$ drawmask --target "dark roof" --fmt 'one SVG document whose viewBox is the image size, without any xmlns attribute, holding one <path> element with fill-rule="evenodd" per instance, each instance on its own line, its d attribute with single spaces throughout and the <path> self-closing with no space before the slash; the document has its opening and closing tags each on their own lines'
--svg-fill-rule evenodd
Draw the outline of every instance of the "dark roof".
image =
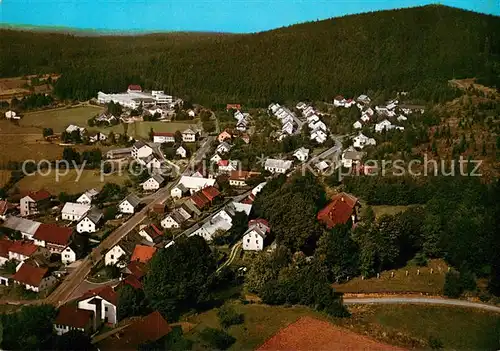
<svg viewBox="0 0 500 351">
<path fill-rule="evenodd" d="M 155 132 L 154 131 L 153 136 L 159 136 L 174 137 L 174 133 L 164 132 Z"/>
<path fill-rule="evenodd" d="M 142 87 L 140 85 L 132 84 L 128 86 L 128 90 L 142 91 Z"/>
<path fill-rule="evenodd" d="M 152 224 L 143 229 L 153 240 L 159 237 L 163 236 L 163 233 L 156 225 Z"/>
<path fill-rule="evenodd" d="M 95 289 L 90 290 L 83 294 L 77 301 L 81 301 L 93 296 L 98 296 L 111 303 L 116 306 L 117 304 L 118 296 L 111 286 L 102 286 L 104 287 L 99 287 Z"/>
<path fill-rule="evenodd" d="M 48 273 L 48 269 L 46 268 L 35 267 L 27 263 L 23 263 L 19 269 L 12 278 L 13 280 L 24 284 L 33 286 L 38 287 L 42 280 Z"/>
<path fill-rule="evenodd" d="M 317 219 L 326 224 L 327 228 L 331 228 L 337 224 L 345 224 L 350 218 L 353 213 L 354 209 L 358 203 L 358 199 L 353 196 L 349 194 L 343 193 L 339 193 L 333 197 L 331 202 L 324 208 L 320 210 L 317 216 Z"/>
<path fill-rule="evenodd" d="M 35 201 L 41 201 L 47 199 L 51 197 L 51 194 L 48 192 L 44 190 L 40 190 L 40 191 L 33 192 L 29 192 L 26 196 L 28 196 Z"/>
<path fill-rule="evenodd" d="M 137 350 L 140 345 L 143 344 L 156 341 L 164 337 L 171 332 L 172 328 L 162 316 L 159 312 L 155 311 L 128 326 L 121 331 L 103 340 L 99 345 L 99 350 Z"/>
<path fill-rule="evenodd" d="M 144 141 L 140 140 L 139 140 L 135 142 L 133 146 L 137 149 L 139 149 L 144 146 L 148 146 L 147 145 Z"/>
<path fill-rule="evenodd" d="M 42 223 L 38 228 L 35 233 L 33 237 L 35 239 L 58 245 L 65 246 L 69 244 L 70 239 L 74 229 L 67 227 L 61 227 L 54 224 L 46 224 Z"/>
<path fill-rule="evenodd" d="M 125 285 L 129 285 L 133 287 L 135 289 L 141 289 L 141 291 L 143 287 L 141 282 L 140 282 L 136 276 L 132 275 L 128 275 L 120 284 L 119 287 L 123 287 Z"/>
<path fill-rule="evenodd" d="M 141 279 L 146 273 L 146 269 L 145 265 L 139 262 L 131 262 L 127 265 L 126 269 L 130 272 L 130 275 L 132 275 L 138 279 Z"/>
<path fill-rule="evenodd" d="M 207 206 L 210 202 L 204 194 L 200 191 L 198 191 L 190 197 L 190 198 L 192 202 L 198 209 L 202 209 Z"/>
<path fill-rule="evenodd" d="M 85 328 L 92 320 L 93 316 L 93 312 L 89 310 L 84 310 L 69 306 L 60 306 L 57 316 L 54 322 L 54 324 L 62 325 L 77 328 Z"/>
<path fill-rule="evenodd" d="M 0 239 L 0 257 L 8 258 L 9 255 L 8 254 L 10 248 L 13 244 L 15 242 L 5 239 Z"/>
<path fill-rule="evenodd" d="M 90 209 L 84 217 L 85 218 L 86 216 L 90 220 L 95 224 L 97 224 L 103 217 L 103 213 L 96 208 L 95 209 L 94 207 Z"/>
<path fill-rule="evenodd" d="M 19 240 L 15 241 L 14 241 L 12 245 L 10 246 L 9 251 L 12 252 L 24 255 L 29 257 L 30 256 L 37 251 L 38 247 L 34 245 L 32 241 Z"/>
<path fill-rule="evenodd" d="M 261 174 L 260 172 L 237 170 L 239 171 L 231 171 L 229 180 L 243 180 L 243 181 L 255 176 L 257 176 Z"/>
<path fill-rule="evenodd" d="M 140 198 L 137 195 L 133 194 L 129 194 L 124 200 L 124 201 L 127 200 L 133 207 L 137 207 L 141 202 Z"/>
</svg>

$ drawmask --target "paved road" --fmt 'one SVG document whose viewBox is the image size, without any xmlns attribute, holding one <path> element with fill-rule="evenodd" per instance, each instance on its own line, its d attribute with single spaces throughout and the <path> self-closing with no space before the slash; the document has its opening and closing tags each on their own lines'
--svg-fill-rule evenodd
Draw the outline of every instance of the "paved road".
<svg viewBox="0 0 500 351">
<path fill-rule="evenodd" d="M 187 175 L 193 172 L 195 166 L 202 161 L 206 154 L 209 150 L 213 141 L 215 140 L 215 136 L 207 136 L 205 140 L 194 156 L 186 167 L 182 175 Z"/>
<path fill-rule="evenodd" d="M 374 298 L 344 298 L 344 304 L 348 305 L 363 304 L 420 304 L 443 305 L 458 307 L 462 307 L 480 309 L 500 313 L 500 307 L 485 304 L 453 299 L 437 298 L 411 297 L 378 297 Z"/>
</svg>

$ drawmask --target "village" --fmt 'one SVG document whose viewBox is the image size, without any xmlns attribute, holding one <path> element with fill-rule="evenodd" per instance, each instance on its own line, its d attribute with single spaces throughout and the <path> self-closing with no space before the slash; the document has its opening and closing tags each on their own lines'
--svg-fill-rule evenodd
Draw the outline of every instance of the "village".
<svg viewBox="0 0 500 351">
<path fill-rule="evenodd" d="M 243 273 L 247 267 L 239 265 L 260 252 L 272 252 L 276 247 L 272 228 L 266 218 L 253 218 L 251 205 L 272 178 L 303 171 L 305 163 L 319 176 L 343 167 L 369 173 L 370 169 L 363 165 L 365 150 L 376 145 L 376 135 L 392 130 L 404 131 L 406 121 L 423 112 L 423 107 L 412 108 L 402 105 L 395 99 L 374 107 L 366 94 L 353 99 L 336 96 L 330 104 L 330 112 L 321 111 L 309 103 L 300 102 L 289 108 L 273 102 L 266 110 L 244 110 L 240 104 L 227 104 L 225 111 L 234 120 L 223 123 L 215 116 L 216 130 L 207 133 L 200 125 L 172 132 L 150 130 L 149 138 L 126 138 L 127 147 L 113 148 L 106 151 L 104 161 L 114 166 L 133 163 L 142 170 L 133 187 L 119 189 L 108 183 L 100 188 L 89 188 L 64 202 L 58 196 L 43 189 L 32 189 L 21 196 L 17 204 L 5 199 L 0 202 L 1 229 L 5 236 L 0 241 L 0 284 L 9 289 L 22 289 L 19 299 L 45 299 L 56 304 L 59 308 L 54 328 L 60 335 L 75 329 L 94 335 L 105 325 L 112 328 L 119 322 L 117 315 L 118 290 L 126 284 L 140 290 L 150 261 L 160 249 L 173 249 L 180 238 L 199 236 L 223 253 L 219 268 L 232 265 Z M 146 120 L 168 121 L 179 112 L 193 118 L 205 112 L 201 107 L 183 110 L 183 101 L 159 91 L 145 92 L 137 85 L 130 85 L 126 93 L 110 94 L 99 92 L 95 103 L 107 107 L 106 111 L 93 118 L 89 125 L 131 124 Z M 244 163 L 235 157 L 251 147 L 263 118 L 274 127 L 268 137 L 282 143 L 294 137 L 307 141 L 286 153 L 266 154 Z M 351 221 L 355 224 L 359 215 L 360 201 L 351 194 L 340 192 L 332 197 L 327 206 L 317 213 L 317 220 L 328 228 Z M 103 131 L 88 133 L 87 127 L 70 123 L 58 138 L 69 145 L 83 139 L 92 144 L 105 143 L 110 136 Z M 359 110 L 359 119 L 341 135 L 332 133 L 328 125 L 332 111 L 352 108 Z M 155 311 L 139 323 L 152 323 L 168 333 L 165 320 Z M 23 119 L 14 110 L 4 112 L 7 120 Z M 236 223 L 240 226 L 237 238 L 228 237 Z M 120 115 L 116 117 L 111 109 L 119 111 Z M 13 295 L 4 298 L 10 301 Z"/>
</svg>

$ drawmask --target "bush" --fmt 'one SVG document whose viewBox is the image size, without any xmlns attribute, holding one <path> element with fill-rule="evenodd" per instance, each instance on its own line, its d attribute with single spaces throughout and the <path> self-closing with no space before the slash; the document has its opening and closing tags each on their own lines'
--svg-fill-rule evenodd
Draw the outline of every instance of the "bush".
<svg viewBox="0 0 500 351">
<path fill-rule="evenodd" d="M 232 325 L 235 325 L 242 324 L 244 320 L 244 318 L 243 314 L 236 312 L 236 311 L 233 306 L 226 304 L 222 306 L 217 310 L 217 315 L 219 319 L 220 324 L 225 328 L 227 328 Z"/>
<path fill-rule="evenodd" d="M 428 342 L 430 348 L 433 349 L 441 349 L 443 348 L 443 344 L 441 340 L 435 337 L 431 336 L 430 335 Z"/>
<path fill-rule="evenodd" d="M 220 350 L 225 350 L 229 348 L 236 340 L 236 339 L 225 331 L 213 328 L 206 328 L 200 332 L 201 339 L 210 344 L 212 348 Z"/>
</svg>

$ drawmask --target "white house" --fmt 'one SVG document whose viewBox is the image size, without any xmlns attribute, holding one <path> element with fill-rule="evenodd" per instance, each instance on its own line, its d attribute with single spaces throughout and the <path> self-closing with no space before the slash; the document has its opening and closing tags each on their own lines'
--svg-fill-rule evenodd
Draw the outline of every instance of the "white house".
<svg viewBox="0 0 500 351">
<path fill-rule="evenodd" d="M 331 166 L 324 160 L 315 164 L 315 168 L 320 172 L 323 172 Z"/>
<path fill-rule="evenodd" d="M 216 153 L 210 160 L 211 163 L 218 163 L 221 159 L 222 161 L 222 157 L 218 154 Z"/>
<path fill-rule="evenodd" d="M 363 95 L 358 96 L 357 101 L 362 103 L 364 104 L 368 104 L 372 101 L 371 100 L 367 95 L 361 94 Z"/>
<path fill-rule="evenodd" d="M 319 117 L 316 115 L 314 114 L 312 115 L 308 117 L 307 116 L 307 121 L 309 124 L 313 123 L 317 123 L 315 122 L 319 121 Z"/>
<path fill-rule="evenodd" d="M 356 151 L 350 148 L 348 149 L 347 149 L 342 153 L 341 160 L 343 167 L 347 168 L 351 168 L 352 166 L 360 163 L 365 153 Z"/>
<path fill-rule="evenodd" d="M 292 161 L 288 160 L 273 159 L 269 158 L 270 159 L 267 159 L 264 166 L 265 170 L 266 170 L 272 173 L 285 173 L 290 169 L 292 165 Z"/>
<path fill-rule="evenodd" d="M 161 226 L 166 229 L 175 228 L 180 228 L 182 224 L 186 221 L 191 218 L 191 215 L 185 210 L 181 207 L 175 209 L 161 221 Z"/>
<path fill-rule="evenodd" d="M 368 138 L 368 137 L 361 133 L 359 133 L 359 135 L 353 138 L 353 146 L 361 149 L 369 145 L 376 145 L 376 143 L 375 139 L 371 138 Z"/>
<path fill-rule="evenodd" d="M 190 129 L 186 129 L 186 130 L 182 132 L 182 141 L 185 142 L 195 142 L 196 140 L 196 132 Z"/>
<path fill-rule="evenodd" d="M 94 189 L 90 189 L 83 193 L 76 201 L 77 203 L 86 205 L 90 205 L 92 201 L 99 193 L 97 190 L 93 188 Z"/>
<path fill-rule="evenodd" d="M 99 141 L 103 141 L 107 140 L 107 136 L 104 134 L 100 132 L 97 132 L 96 134 L 89 136 L 89 141 L 90 143 L 94 143 Z"/>
<path fill-rule="evenodd" d="M 293 156 L 297 158 L 299 161 L 303 162 L 307 161 L 309 153 L 309 149 L 302 147 L 301 147 L 294 152 Z"/>
<path fill-rule="evenodd" d="M 76 125 L 69 125 L 66 129 L 66 131 L 67 133 L 71 133 L 75 131 L 79 131 L 80 134 L 82 134 L 84 133 L 86 129 L 84 127 L 80 127 Z"/>
<path fill-rule="evenodd" d="M 141 201 L 135 194 L 130 194 L 119 204 L 118 208 L 121 213 L 129 214 L 133 214 L 139 205 Z"/>
<path fill-rule="evenodd" d="M 76 308 L 72 306 L 61 306 L 59 309 L 53 325 L 57 335 L 62 335 L 72 330 L 77 330 L 85 334 L 90 334 L 93 330 L 94 325 L 93 320 L 93 312 Z"/>
<path fill-rule="evenodd" d="M 182 176 L 179 182 L 171 191 L 171 196 L 174 198 L 181 198 L 184 193 L 188 191 L 192 194 L 199 190 L 209 186 L 213 186 L 215 183 L 215 179 L 201 178 L 200 177 Z"/>
<path fill-rule="evenodd" d="M 68 245 L 61 253 L 61 262 L 66 265 L 68 265 L 76 261 L 77 259 L 77 254 L 75 249 L 71 247 L 73 245 Z"/>
<path fill-rule="evenodd" d="M 353 128 L 357 129 L 361 129 L 362 127 L 362 123 L 360 121 L 356 121 L 353 125 Z"/>
<path fill-rule="evenodd" d="M 78 221 L 90 210 L 91 206 L 87 204 L 76 203 L 66 202 L 61 212 L 61 218 L 64 220 L 74 221 Z"/>
<path fill-rule="evenodd" d="M 222 160 L 218 162 L 218 168 L 219 172 L 224 173 L 229 173 L 238 169 L 238 161 L 236 160 Z"/>
<path fill-rule="evenodd" d="M 5 118 L 10 119 L 20 119 L 20 117 L 16 114 L 17 113 L 11 110 L 10 110 L 6 112 L 5 113 Z"/>
<path fill-rule="evenodd" d="M 132 150 L 132 156 L 136 159 L 146 158 L 152 155 L 153 153 L 153 149 L 143 141 L 138 141 L 133 145 Z"/>
<path fill-rule="evenodd" d="M 80 233 L 86 232 L 88 233 L 92 233 L 96 232 L 97 228 L 98 228 L 100 223 L 103 218 L 103 213 L 98 210 L 94 208 L 88 211 L 82 219 L 78 222 L 77 227 L 77 232 Z"/>
<path fill-rule="evenodd" d="M 8 215 L 3 223 L 3 227 L 5 227 L 15 231 L 20 231 L 23 239 L 33 240 L 33 237 L 41 223 L 39 222 L 19 217 Z"/>
<path fill-rule="evenodd" d="M 231 149 L 231 145 L 224 141 L 217 146 L 216 151 L 216 152 L 221 154 L 228 153 Z"/>
<path fill-rule="evenodd" d="M 148 225 L 150 226 L 145 226 L 139 231 L 139 235 L 146 240 L 151 243 L 154 243 L 159 241 L 157 240 L 163 236 L 163 232 L 153 224 Z"/>
<path fill-rule="evenodd" d="M 187 152 L 185 148 L 181 146 L 180 147 L 176 149 L 176 155 L 178 155 L 182 158 L 186 158 L 187 154 Z"/>
<path fill-rule="evenodd" d="M 79 309 L 92 311 L 95 317 L 106 323 L 110 324 L 114 326 L 117 322 L 117 307 L 118 295 L 108 284 L 107 286 L 101 287 L 88 291 L 81 297 L 79 299 L 77 306 Z"/>
<path fill-rule="evenodd" d="M 338 96 L 334 98 L 334 106 L 337 107 L 341 107 L 345 106 L 346 100 L 343 96 Z"/>
<path fill-rule="evenodd" d="M 264 247 L 264 241 L 266 237 L 270 230 L 269 224 L 265 220 L 258 219 L 250 221 L 248 230 L 244 233 L 242 243 L 243 241 L 243 250 L 248 251 L 262 251 Z"/>
<path fill-rule="evenodd" d="M 306 108 L 308 106 L 303 102 L 299 102 L 298 104 L 297 102 L 296 108 L 300 110 L 302 110 Z"/>
<path fill-rule="evenodd" d="M 399 115 L 397 118 L 398 121 L 406 121 L 407 119 L 407 117 L 403 115 Z"/>
<path fill-rule="evenodd" d="M 158 174 L 154 174 L 148 179 L 144 182 L 142 184 L 143 190 L 147 191 L 154 190 L 158 190 L 165 180 L 162 176 Z"/>
<path fill-rule="evenodd" d="M 386 119 L 381 122 L 376 124 L 375 125 L 375 131 L 377 132 L 381 132 L 384 130 L 389 130 L 394 128 L 394 127 L 391 122 Z"/>
<path fill-rule="evenodd" d="M 288 121 L 282 127 L 282 132 L 283 134 L 287 134 L 289 135 L 293 134 L 293 130 L 294 128 L 292 123 Z"/>
<path fill-rule="evenodd" d="M 323 131 L 320 128 L 319 130 L 313 131 L 311 134 L 310 138 L 311 140 L 315 140 L 318 144 L 321 144 L 325 142 L 327 138 L 327 134 Z"/>
<path fill-rule="evenodd" d="M 174 143 L 175 141 L 174 133 L 162 132 L 157 132 L 153 133 L 153 142 L 156 143 Z"/>
<path fill-rule="evenodd" d="M 187 112 L 188 116 L 193 117 L 195 117 L 195 111 L 191 109 L 190 108 Z"/>
</svg>

